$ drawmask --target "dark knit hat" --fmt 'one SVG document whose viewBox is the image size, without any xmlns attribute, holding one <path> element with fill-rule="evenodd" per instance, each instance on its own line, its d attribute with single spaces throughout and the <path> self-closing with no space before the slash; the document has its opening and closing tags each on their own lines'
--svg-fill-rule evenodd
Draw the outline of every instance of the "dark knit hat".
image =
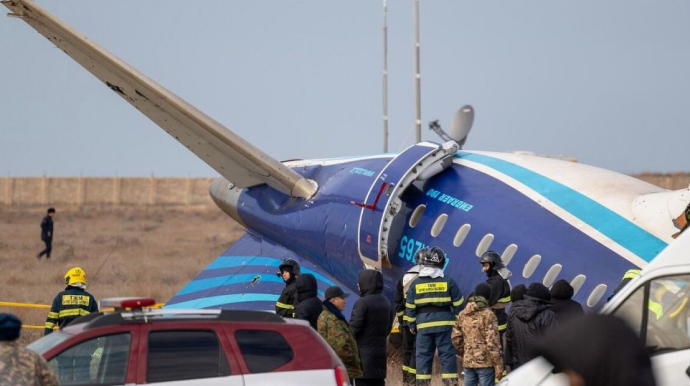
<svg viewBox="0 0 690 386">
<path fill-rule="evenodd" d="M 6 313 L 0 313 L 0 341 L 13 341 L 19 338 L 22 323 L 20 319 L 16 316 L 12 314 Z"/>
<path fill-rule="evenodd" d="M 520 284 L 512 288 L 511 293 L 510 291 L 511 302 L 519 301 L 520 300 L 524 300 L 524 296 L 527 290 L 526 286 L 524 284 Z"/>
<path fill-rule="evenodd" d="M 551 297 L 554 299 L 568 300 L 572 298 L 574 294 L 574 289 L 569 282 L 563 279 L 560 279 L 554 283 L 550 290 Z"/>
<path fill-rule="evenodd" d="M 528 299 L 536 300 L 544 302 L 550 302 L 551 300 L 549 289 L 541 283 L 535 282 L 530 284 L 525 295 L 525 298 Z"/>
<path fill-rule="evenodd" d="M 481 282 L 475 287 L 474 292 L 474 296 L 481 296 L 488 300 L 491 298 L 492 293 L 490 285 L 484 282 Z"/>
</svg>

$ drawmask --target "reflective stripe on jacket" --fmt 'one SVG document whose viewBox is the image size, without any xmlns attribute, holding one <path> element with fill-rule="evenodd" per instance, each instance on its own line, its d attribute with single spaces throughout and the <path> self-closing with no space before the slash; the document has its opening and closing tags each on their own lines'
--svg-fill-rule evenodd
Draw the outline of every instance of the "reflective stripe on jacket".
<svg viewBox="0 0 690 386">
<path fill-rule="evenodd" d="M 50 334 L 56 327 L 63 328 L 74 320 L 81 316 L 85 316 L 93 312 L 98 312 L 98 308 L 95 298 L 88 292 L 79 288 L 70 286 L 56 296 L 53 301 L 45 323 L 45 335 Z"/>
<path fill-rule="evenodd" d="M 421 333 L 431 333 L 446 330 L 451 330 L 455 322 L 456 316 L 462 309 L 464 299 L 460 290 L 455 281 L 449 277 L 430 278 L 420 276 L 411 283 L 406 300 L 406 321 L 412 329 L 416 329 Z"/>
</svg>

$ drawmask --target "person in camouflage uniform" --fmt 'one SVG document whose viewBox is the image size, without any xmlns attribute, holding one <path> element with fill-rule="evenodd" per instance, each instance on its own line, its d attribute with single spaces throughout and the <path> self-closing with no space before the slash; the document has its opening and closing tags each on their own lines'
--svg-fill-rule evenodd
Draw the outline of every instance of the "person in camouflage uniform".
<svg viewBox="0 0 690 386">
<path fill-rule="evenodd" d="M 464 381 L 465 386 L 493 386 L 496 379 L 502 378 L 503 372 L 502 356 L 498 328 L 497 317 L 489 306 L 488 301 L 491 297 L 491 287 L 486 283 L 480 283 L 476 287 L 465 309 L 459 313 L 452 332 L 452 342 L 458 352 L 462 356 L 465 375 Z"/>
<path fill-rule="evenodd" d="M 0 313 L 0 386 L 14 386 L 18 385 L 27 386 L 59 386 L 58 380 L 44 359 L 37 353 L 21 346 L 15 341 L 20 337 L 21 323 L 19 318 L 14 315 L 5 313 Z"/>
<path fill-rule="evenodd" d="M 351 382 L 356 378 L 363 375 L 358 349 L 354 334 L 342 312 L 345 308 L 346 301 L 345 299 L 349 294 L 343 292 L 341 288 L 337 286 L 333 286 L 326 289 L 324 294 L 326 299 L 323 303 L 323 310 L 319 316 L 317 323 L 317 329 L 319 333 L 328 343 L 334 350 L 345 366 Z"/>
</svg>

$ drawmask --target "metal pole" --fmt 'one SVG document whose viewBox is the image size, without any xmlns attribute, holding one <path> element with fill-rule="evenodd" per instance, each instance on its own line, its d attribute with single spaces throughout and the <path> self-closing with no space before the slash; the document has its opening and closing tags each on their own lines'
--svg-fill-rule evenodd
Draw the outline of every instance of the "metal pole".
<svg viewBox="0 0 690 386">
<path fill-rule="evenodd" d="M 387 45 L 387 0 L 383 0 L 383 75 L 383 134 L 383 152 L 388 154 L 388 138 L 389 134 L 388 127 L 388 81 L 387 58 L 388 54 Z"/>
<path fill-rule="evenodd" d="M 421 142 L 421 100 L 420 91 L 421 87 L 420 64 L 420 49 L 419 26 L 419 0 L 414 0 L 414 13 L 415 35 L 415 75 L 416 119 L 415 123 L 416 127 L 416 141 L 417 143 Z"/>
</svg>

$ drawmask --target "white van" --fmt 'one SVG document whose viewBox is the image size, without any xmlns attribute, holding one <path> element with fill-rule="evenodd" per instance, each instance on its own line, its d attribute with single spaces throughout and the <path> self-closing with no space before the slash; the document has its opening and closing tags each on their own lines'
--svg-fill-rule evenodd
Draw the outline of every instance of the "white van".
<svg viewBox="0 0 690 386">
<path fill-rule="evenodd" d="M 602 308 L 601 313 L 616 315 L 626 321 L 642 338 L 651 351 L 653 368 L 658 386 L 677 386 L 690 385 L 690 231 L 686 231 L 666 248 L 646 267 L 642 270 L 640 276 L 632 280 Z M 524 365 L 499 382 L 499 386 L 569 386 L 564 374 L 553 374 L 551 364 L 542 358 L 537 358 Z"/>
</svg>

